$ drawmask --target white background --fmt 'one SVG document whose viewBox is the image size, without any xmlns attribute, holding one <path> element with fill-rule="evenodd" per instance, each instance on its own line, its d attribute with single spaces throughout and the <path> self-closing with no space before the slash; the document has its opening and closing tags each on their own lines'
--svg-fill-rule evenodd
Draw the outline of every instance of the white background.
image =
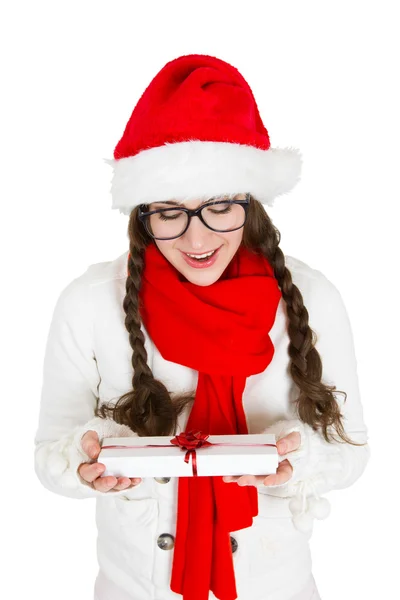
<svg viewBox="0 0 400 600">
<path fill-rule="evenodd" d="M 398 592 L 399 499 L 396 453 L 399 417 L 398 318 L 398 221 L 395 215 L 399 197 L 399 167 L 398 22 L 395 16 L 396 2 L 268 2 L 173 2 L 74 1 L 62 2 L 14 2 L 1 10 L 2 103 L 1 118 L 2 214 L 1 222 L 3 375 L 2 380 L 2 548 L 8 550 L 1 584 L 5 599 L 90 600 L 96 574 L 94 500 L 76 501 L 52 494 L 40 486 L 33 470 L 33 441 L 39 411 L 43 354 L 52 311 L 61 289 L 93 263 L 113 259 L 128 249 L 127 218 L 111 208 L 111 169 L 101 159 L 110 158 L 139 96 L 165 63 L 185 53 L 212 54 L 237 66 L 252 87 L 273 147 L 293 146 L 301 150 L 304 163 L 301 183 L 288 195 L 277 198 L 269 213 L 282 235 L 281 249 L 322 271 L 340 290 L 352 322 L 365 420 L 369 429 L 372 458 L 363 477 L 348 489 L 331 492 L 332 515 L 326 521 L 315 521 L 312 545 L 314 575 L 323 600 L 395 598 Z"/>
</svg>

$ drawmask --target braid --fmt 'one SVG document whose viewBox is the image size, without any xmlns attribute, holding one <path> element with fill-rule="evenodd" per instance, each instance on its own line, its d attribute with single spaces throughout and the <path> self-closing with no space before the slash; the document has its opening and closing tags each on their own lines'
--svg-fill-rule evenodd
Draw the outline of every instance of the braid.
<svg viewBox="0 0 400 600">
<path fill-rule="evenodd" d="M 141 285 L 141 278 L 144 266 L 144 253 L 146 245 L 143 232 L 137 231 L 136 218 L 131 218 L 129 226 L 130 247 L 128 265 L 128 275 L 126 281 L 126 293 L 123 303 L 125 314 L 125 327 L 129 334 L 129 340 L 132 350 L 131 364 L 133 369 L 132 382 L 132 390 L 120 397 L 114 405 L 103 405 L 97 410 L 97 414 L 102 417 L 110 416 L 117 422 L 127 425 L 140 436 L 169 435 L 175 433 L 177 426 L 177 420 L 180 413 L 188 402 L 192 401 L 194 397 L 194 392 L 179 394 L 172 400 L 171 396 L 164 384 L 160 381 L 155 379 L 148 363 L 144 334 L 141 328 L 141 321 L 139 311 L 139 293 Z"/>
<path fill-rule="evenodd" d="M 299 417 L 305 422 L 315 429 L 322 428 L 325 439 L 329 441 L 327 427 L 333 425 L 341 415 L 338 404 L 331 393 L 337 388 L 322 383 L 322 362 L 319 354 L 315 348 L 315 336 L 309 325 L 309 314 L 303 303 L 303 298 L 297 286 L 293 284 L 290 271 L 285 267 L 284 256 L 280 248 L 277 248 L 273 265 L 280 263 L 280 267 L 276 271 L 277 280 L 282 292 L 282 296 L 286 303 L 288 319 L 289 319 L 288 332 L 290 341 L 288 352 L 291 360 L 290 365 L 290 372 L 293 379 L 300 390 L 300 394 L 297 400 Z"/>
<path fill-rule="evenodd" d="M 301 392 L 296 400 L 299 418 L 316 430 L 321 429 L 325 440 L 329 442 L 336 439 L 328 433 L 328 428 L 333 426 L 342 441 L 355 445 L 365 445 L 352 442 L 345 433 L 342 421 L 343 416 L 333 392 L 337 394 L 344 394 L 346 402 L 347 392 L 338 391 L 335 386 L 329 386 L 321 381 L 323 370 L 321 358 L 315 347 L 316 337 L 315 332 L 309 327 L 309 313 L 304 305 L 302 295 L 297 286 L 293 283 L 291 274 L 285 263 L 284 254 L 279 246 L 280 240 L 280 233 L 273 224 L 261 204 L 252 199 L 251 206 L 252 217 L 256 224 L 250 231 L 250 235 L 244 234 L 243 243 L 251 249 L 257 248 L 269 261 L 272 267 L 286 305 L 288 320 L 288 333 L 290 341 L 288 351 L 290 358 L 290 373 L 293 380 Z"/>
<path fill-rule="evenodd" d="M 125 326 L 129 334 L 129 340 L 133 351 L 132 364 L 134 369 L 133 380 L 134 387 L 138 386 L 146 377 L 152 377 L 152 373 L 150 368 L 147 363 L 147 353 L 144 346 L 145 340 L 141 325 L 139 314 L 139 292 L 141 284 L 141 275 L 144 265 L 143 252 L 131 245 L 130 249 L 128 265 L 129 276 L 126 281 L 126 295 L 123 302 L 123 307 L 126 314 L 125 322 Z"/>
</svg>

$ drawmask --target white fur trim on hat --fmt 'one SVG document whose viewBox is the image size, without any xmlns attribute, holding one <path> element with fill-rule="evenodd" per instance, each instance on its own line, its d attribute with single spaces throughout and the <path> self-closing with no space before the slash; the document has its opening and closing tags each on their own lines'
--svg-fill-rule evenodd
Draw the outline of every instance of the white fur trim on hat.
<svg viewBox="0 0 400 600">
<path fill-rule="evenodd" d="M 103 159 L 114 168 L 111 190 L 113 209 L 119 209 L 122 214 L 129 215 L 134 206 L 165 200 L 175 200 L 182 203 L 191 199 L 203 199 L 222 194 L 250 193 L 261 203 L 273 206 L 273 199 L 277 196 L 288 192 L 296 185 L 300 178 L 302 161 L 300 152 L 294 148 L 272 148 L 265 150 L 246 145 L 226 142 L 208 142 L 194 140 L 176 143 L 171 143 L 145 150 L 132 157 L 117 159 Z"/>
</svg>

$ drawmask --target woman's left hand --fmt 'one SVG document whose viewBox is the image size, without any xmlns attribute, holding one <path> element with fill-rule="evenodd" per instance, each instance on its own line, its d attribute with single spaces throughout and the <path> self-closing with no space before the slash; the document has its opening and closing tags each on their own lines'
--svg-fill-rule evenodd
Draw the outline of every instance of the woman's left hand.
<svg viewBox="0 0 400 600">
<path fill-rule="evenodd" d="M 279 485 L 285 483 L 290 480 L 293 470 L 289 460 L 285 459 L 279 463 L 276 473 L 265 476 L 264 475 L 256 476 L 252 475 L 232 476 L 224 476 L 222 481 L 229 482 L 237 482 L 237 484 L 241 486 L 250 485 L 258 485 L 262 483 L 267 486 L 270 485 Z M 293 432 L 277 441 L 277 450 L 279 455 L 283 455 L 298 449 L 301 442 L 301 436 L 299 432 Z"/>
</svg>

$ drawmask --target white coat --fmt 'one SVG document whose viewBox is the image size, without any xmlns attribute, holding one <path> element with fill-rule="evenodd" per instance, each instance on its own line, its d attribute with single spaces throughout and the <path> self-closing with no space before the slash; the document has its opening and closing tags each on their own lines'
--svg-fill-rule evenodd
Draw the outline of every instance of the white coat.
<svg viewBox="0 0 400 600">
<path fill-rule="evenodd" d="M 76 468 L 89 460 L 80 447 L 80 438 L 88 430 L 96 430 L 101 438 L 134 435 L 128 427 L 93 416 L 97 403 L 114 401 L 131 389 L 132 372 L 131 359 L 132 352 L 124 322 L 123 301 L 125 290 L 127 256 L 126 252 L 115 260 L 92 265 L 62 291 L 54 310 L 45 353 L 39 422 L 35 438 L 35 470 L 42 484 L 52 492 L 75 498 L 96 498 L 96 518 L 98 529 L 97 551 L 99 570 L 94 593 L 97 600 L 176 600 L 182 597 L 169 589 L 173 551 L 160 548 L 156 540 L 163 533 L 174 535 L 176 524 L 177 478 L 164 483 L 145 477 L 138 486 L 128 491 L 98 492 L 80 478 Z M 249 433 L 272 432 L 279 438 L 294 430 L 301 433 L 301 448 L 279 459 L 288 458 L 293 466 L 293 475 L 288 483 L 276 486 L 258 486 L 259 512 L 252 527 L 232 533 L 238 547 L 233 554 L 238 600 L 315 600 L 319 597 L 313 577 L 309 543 L 315 510 L 321 519 L 329 501 L 321 499 L 319 506 L 315 507 L 319 495 L 354 483 L 363 472 L 370 456 L 369 446 L 357 447 L 344 443 L 327 443 L 320 434 L 298 420 L 294 403 L 299 391 L 288 372 L 289 361 L 286 304 L 281 298 L 270 335 L 275 351 L 272 361 L 264 372 L 247 378 L 243 399 Z M 323 361 L 323 381 L 347 393 L 347 402 L 338 394 L 346 431 L 354 441 L 367 442 L 368 438 L 359 392 L 356 361 L 351 328 L 346 310 L 339 291 L 321 272 L 290 256 L 285 256 L 294 284 L 300 289 L 309 317 L 309 322 L 317 337 L 316 347 Z M 164 360 L 143 327 L 148 360 L 155 377 L 161 380 L 169 390 L 186 391 L 196 388 L 198 371 Z M 296 495 L 303 503 L 303 515 L 295 515 L 292 499 Z M 185 412 L 180 418 L 179 431 L 183 430 L 188 416 Z"/>
</svg>

